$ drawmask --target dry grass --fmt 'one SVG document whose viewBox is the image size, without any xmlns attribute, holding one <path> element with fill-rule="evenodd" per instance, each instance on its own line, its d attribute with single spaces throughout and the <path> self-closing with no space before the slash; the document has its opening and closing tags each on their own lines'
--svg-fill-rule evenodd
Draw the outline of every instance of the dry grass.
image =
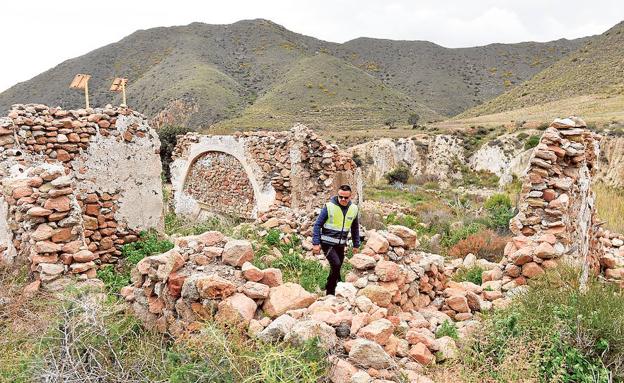
<svg viewBox="0 0 624 383">
<path fill-rule="evenodd" d="M 190 383 L 195 382 L 217 382 L 280 383 L 291 381 L 310 383 L 322 382 L 327 373 L 326 354 L 311 341 L 300 347 L 265 344 L 247 337 L 242 333 L 208 321 L 198 337 L 178 339 L 176 343 L 168 336 L 146 330 L 137 318 L 127 313 L 125 303 L 91 288 L 71 285 L 63 291 L 52 295 L 39 293 L 27 298 L 20 294 L 27 281 L 25 268 L 0 269 L 0 383 L 54 382 L 77 383 L 125 382 L 129 383 L 150 382 Z"/>
<path fill-rule="evenodd" d="M 49 325 L 55 321 L 57 308 L 56 304 L 49 294 L 40 292 L 29 298 L 22 295 L 22 290 L 27 282 L 27 266 L 13 265 L 16 267 L 0 267 L 0 382 L 28 382 L 33 380 L 30 374 L 32 366 L 41 362 L 42 358 L 42 352 L 39 341 Z"/>
<path fill-rule="evenodd" d="M 493 262 L 498 262 L 502 258 L 505 245 L 510 238 L 505 236 L 502 236 L 492 230 L 484 230 L 474 234 L 470 235 L 466 238 L 457 242 L 454 246 L 449 249 L 448 255 L 455 258 L 462 258 L 470 253 L 474 254 L 479 258 L 483 258 Z"/>
<path fill-rule="evenodd" d="M 606 221 L 606 227 L 611 230 L 621 233 L 624 233 L 624 190 L 613 188 L 603 184 L 596 184 L 592 187 L 596 194 L 596 204 L 598 215 L 601 219 Z"/>
<path fill-rule="evenodd" d="M 483 361 L 476 363 L 472 363 L 464 361 L 460 362 L 446 362 L 427 371 L 427 376 L 435 382 L 454 383 L 493 383 L 497 382 L 514 383 L 536 383 L 540 381 L 538 374 L 538 370 L 539 362 L 534 345 L 527 343 L 525 339 L 512 339 L 507 346 L 515 351 L 504 357 L 501 363 L 493 364 L 482 363 Z M 478 339 L 472 341 L 478 342 Z"/>
<path fill-rule="evenodd" d="M 441 129 L 461 129 L 473 125 L 481 125 L 487 127 L 504 125 L 517 121 L 526 121 L 526 125 L 538 125 L 545 122 L 549 123 L 555 118 L 573 115 L 581 116 L 589 124 L 603 125 L 614 120 L 624 120 L 624 95 L 612 95 L 594 94 L 573 97 L 555 101 L 547 102 L 538 105 L 511 110 L 503 112 L 483 115 L 475 117 L 463 117 L 454 118 L 432 125 Z"/>
</svg>

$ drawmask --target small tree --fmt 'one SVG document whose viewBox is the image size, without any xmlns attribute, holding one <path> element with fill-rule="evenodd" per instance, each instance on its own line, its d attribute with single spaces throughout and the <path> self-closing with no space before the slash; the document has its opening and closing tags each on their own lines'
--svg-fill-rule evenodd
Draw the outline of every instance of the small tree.
<svg viewBox="0 0 624 383">
<path fill-rule="evenodd" d="M 412 113 L 408 118 L 408 124 L 411 124 L 413 128 L 416 128 L 418 123 L 420 119 L 420 117 L 418 114 L 414 113 Z"/>
<path fill-rule="evenodd" d="M 514 212 L 511 201 L 508 195 L 504 194 L 494 194 L 484 202 L 484 207 L 487 212 L 488 220 L 488 226 L 501 232 L 506 232 L 510 229 L 508 228 L 510 219 L 514 217 Z"/>
<path fill-rule="evenodd" d="M 359 154 L 357 153 L 353 153 L 352 158 L 355 164 L 359 167 L 360 167 L 363 165 L 363 161 Z"/>
<path fill-rule="evenodd" d="M 398 121 L 394 118 L 389 118 L 384 121 L 384 125 L 388 126 L 390 129 L 394 129 L 395 127 L 395 123 Z"/>
<path fill-rule="evenodd" d="M 390 184 L 398 182 L 403 184 L 407 183 L 410 175 L 409 170 L 406 166 L 400 165 L 388 173 L 384 176 Z"/>
</svg>

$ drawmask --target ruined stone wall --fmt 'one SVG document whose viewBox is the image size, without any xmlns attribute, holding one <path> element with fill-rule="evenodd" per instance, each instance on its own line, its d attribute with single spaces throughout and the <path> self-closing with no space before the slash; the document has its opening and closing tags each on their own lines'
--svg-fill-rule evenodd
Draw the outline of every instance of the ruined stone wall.
<svg viewBox="0 0 624 383">
<path fill-rule="evenodd" d="M 590 272 L 597 273 L 601 268 L 600 261 L 605 252 L 602 243 L 608 241 L 609 247 L 613 247 L 611 239 L 616 238 L 615 244 L 619 244 L 618 236 L 598 229 L 594 194 L 591 188 L 592 178 L 595 174 L 598 161 L 600 136 L 588 130 L 581 119 L 572 117 L 564 120 L 555 120 L 543 134 L 539 143 L 532 155 L 524 184 L 518 214 L 510 221 L 510 228 L 515 236 L 505 249 L 505 274 L 522 284 L 525 278 L 530 278 L 543 273 L 543 269 L 554 267 L 560 259 L 566 259 L 584 266 L 586 274 Z"/>
<path fill-rule="evenodd" d="M 6 226 L 9 230 L 5 234 L 10 234 L 11 240 L 2 244 L 5 257 L 23 255 L 21 261 L 31 264 L 30 271 L 34 273 L 38 279 L 44 282 L 53 281 L 67 271 L 85 278 L 94 278 L 96 273 L 94 260 L 100 256 L 88 250 L 85 241 L 81 208 L 75 196 L 75 185 L 71 178 L 64 174 L 64 168 L 57 164 L 42 164 L 37 166 L 28 168 L 23 172 L 15 172 L 1 179 L 2 192 L 7 205 Z"/>
<path fill-rule="evenodd" d="M 335 145 L 330 145 L 300 124 L 287 132 L 248 132 L 227 136 L 213 136 L 190 133 L 180 138 L 174 151 L 171 169 L 175 209 L 176 213 L 200 220 L 210 213 L 228 213 L 247 218 L 255 218 L 275 207 L 283 207 L 304 210 L 319 206 L 337 191 L 338 186 L 345 183 L 351 184 L 355 189 L 356 201 L 362 197 L 360 173 L 350 155 L 340 152 Z"/>
<path fill-rule="evenodd" d="M 0 119 L 0 174 L 4 189 L 2 196 L 4 202 L 0 217 L 0 227 L 9 228 L 0 235 L 1 246 L 5 248 L 3 259 L 8 262 L 19 256 L 30 259 L 40 278 L 46 266 L 39 267 L 33 251 L 40 255 L 38 241 L 33 242 L 32 232 L 44 223 L 54 230 L 64 229 L 62 234 L 52 238 L 81 242 L 74 248 L 93 252 L 96 262 L 112 262 L 121 254 L 120 246 L 136 240 L 139 232 L 151 228 L 161 228 L 163 224 L 159 150 L 160 143 L 156 134 L 148 125 L 143 116 L 127 108 L 80 109 L 68 111 L 43 105 L 15 105 L 6 118 Z M 52 262 L 55 257 L 46 253 L 45 264 L 65 264 L 63 272 L 84 268 L 74 265 L 89 257 L 77 257 L 83 260 L 71 259 L 70 252 L 54 247 L 58 261 Z M 62 206 L 71 205 L 72 235 L 67 234 L 67 210 L 48 209 L 44 200 L 48 194 L 55 201 L 62 201 Z M 31 221 L 23 219 L 24 206 L 37 206 L 52 211 Z M 54 174 L 63 179 L 60 191 L 53 182 L 42 177 L 39 173 L 51 172 L 54 167 Z M 32 178 L 45 180 L 40 186 L 34 181 L 23 181 Z M 16 181 L 19 188 L 17 192 L 13 191 Z M 47 270 L 58 271 L 57 266 Z"/>
<path fill-rule="evenodd" d="M 204 206 L 216 212 L 249 218 L 251 217 L 255 203 L 253 187 L 242 165 L 234 156 L 221 152 L 206 152 L 198 157 L 192 166 L 184 184 L 184 191 L 196 200 L 200 206 Z"/>
</svg>

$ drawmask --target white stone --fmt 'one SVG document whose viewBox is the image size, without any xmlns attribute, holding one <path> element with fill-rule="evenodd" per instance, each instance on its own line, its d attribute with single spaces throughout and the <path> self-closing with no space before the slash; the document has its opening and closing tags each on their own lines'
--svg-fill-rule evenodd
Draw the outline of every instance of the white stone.
<svg viewBox="0 0 624 383">
<path fill-rule="evenodd" d="M 336 287 L 336 297 L 341 297 L 345 298 L 348 302 L 352 303 L 355 301 L 357 290 L 355 286 L 353 284 L 344 282 L 338 282 L 338 283 Z"/>
</svg>

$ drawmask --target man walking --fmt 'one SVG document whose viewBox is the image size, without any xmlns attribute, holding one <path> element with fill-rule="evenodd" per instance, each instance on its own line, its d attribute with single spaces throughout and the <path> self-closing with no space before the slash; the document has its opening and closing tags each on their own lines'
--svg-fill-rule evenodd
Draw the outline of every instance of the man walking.
<svg viewBox="0 0 624 383">
<path fill-rule="evenodd" d="M 349 232 L 351 233 L 354 254 L 359 251 L 360 242 L 358 216 L 358 206 L 351 202 L 352 191 L 350 185 L 341 185 L 338 191 L 338 195 L 331 198 L 322 209 L 313 229 L 313 251 L 316 255 L 322 250 L 329 263 L 331 268 L 326 287 L 326 293 L 329 295 L 335 295 L 335 289 L 337 284 L 340 279 L 340 271 L 344 258 Z"/>
</svg>

